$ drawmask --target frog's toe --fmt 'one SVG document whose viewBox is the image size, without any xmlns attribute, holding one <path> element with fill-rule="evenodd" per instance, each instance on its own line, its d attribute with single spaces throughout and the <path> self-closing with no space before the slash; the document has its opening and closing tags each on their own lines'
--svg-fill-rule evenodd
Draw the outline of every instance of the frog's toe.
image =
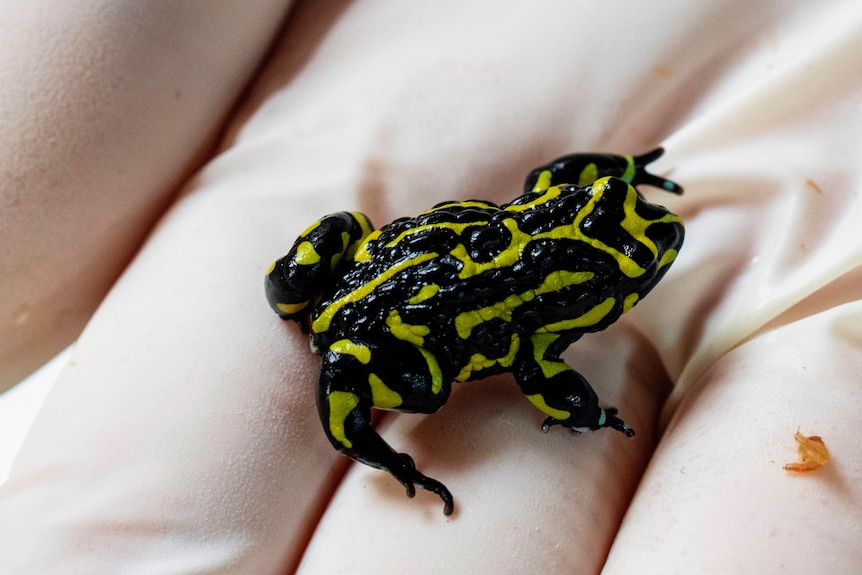
<svg viewBox="0 0 862 575">
<path fill-rule="evenodd" d="M 555 425 L 565 425 L 565 422 L 563 420 L 559 420 L 552 417 L 547 417 L 544 421 L 541 428 L 543 433 L 548 433 L 551 427 Z"/>
<path fill-rule="evenodd" d="M 440 482 L 434 479 L 427 477 L 416 469 L 413 459 L 407 453 L 400 453 L 399 455 L 405 465 L 397 473 L 393 473 L 399 481 L 405 486 L 407 496 L 412 499 L 415 495 L 417 486 L 423 489 L 437 494 L 442 500 L 444 504 L 443 514 L 447 516 L 452 515 L 454 508 L 454 500 L 450 491 Z"/>
<path fill-rule="evenodd" d="M 603 416 L 604 421 L 599 426 L 614 429 L 623 433 L 628 437 L 632 438 L 635 434 L 635 431 L 626 423 L 623 420 L 616 416 L 618 410 L 614 408 L 604 409 Z"/>
<path fill-rule="evenodd" d="M 454 500 L 450 491 L 440 482 L 419 473 L 422 479 L 415 482 L 416 485 L 439 496 L 443 502 L 444 506 L 443 511 L 444 515 L 449 516 L 453 513 L 454 507 Z"/>
<path fill-rule="evenodd" d="M 683 195 L 683 188 L 675 182 L 648 172 L 645 167 L 663 155 L 665 150 L 660 147 L 647 153 L 633 158 L 636 170 L 636 174 L 631 183 L 636 186 L 642 184 L 653 186 L 678 195 Z"/>
</svg>

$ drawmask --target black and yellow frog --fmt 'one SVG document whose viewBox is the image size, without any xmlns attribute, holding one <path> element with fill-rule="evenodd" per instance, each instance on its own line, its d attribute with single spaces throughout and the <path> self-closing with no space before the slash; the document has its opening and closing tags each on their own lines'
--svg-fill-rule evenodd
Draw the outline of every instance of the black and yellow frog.
<svg viewBox="0 0 862 575">
<path fill-rule="evenodd" d="M 401 218 L 375 231 L 367 216 L 353 211 L 327 215 L 303 232 L 286 256 L 274 263 L 266 275 L 266 293 L 271 306 L 282 318 L 294 320 L 310 337 L 312 350 L 323 357 L 316 402 L 323 425 L 332 446 L 355 460 L 392 473 L 413 497 L 416 485 L 441 496 L 446 516 L 453 512 L 453 497 L 443 484 L 418 472 L 410 455 L 394 451 L 372 427 L 371 408 L 423 413 L 437 412 L 450 395 L 452 381 L 471 381 L 510 370 L 529 401 L 547 416 L 542 429 L 558 424 L 577 432 L 609 427 L 633 437 L 634 431 L 610 409 L 599 408 L 597 396 L 585 379 L 559 358 L 562 352 L 585 333 L 603 330 L 643 298 L 666 273 L 682 244 L 684 233 L 681 219 L 660 206 L 647 202 L 633 186 L 648 184 L 681 194 L 678 184 L 646 172 L 645 166 L 664 153 L 660 148 L 639 157 L 575 153 L 536 169 L 527 177 L 524 194 L 502 207 L 482 200 L 444 202 L 412 218 Z"/>
</svg>

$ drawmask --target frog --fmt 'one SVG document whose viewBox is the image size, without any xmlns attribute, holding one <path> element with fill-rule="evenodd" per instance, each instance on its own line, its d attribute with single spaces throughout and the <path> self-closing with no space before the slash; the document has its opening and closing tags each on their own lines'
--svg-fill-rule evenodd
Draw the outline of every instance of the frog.
<svg viewBox="0 0 862 575">
<path fill-rule="evenodd" d="M 648 172 L 646 167 L 665 152 L 661 147 L 640 156 L 594 153 L 569 154 L 530 171 L 520 196 L 502 205 L 479 199 L 445 201 L 413 217 L 401 217 L 377 230 L 362 212 L 342 211 L 321 218 L 300 234 L 286 255 L 272 263 L 265 275 L 265 294 L 272 309 L 283 319 L 295 322 L 321 360 L 316 399 L 321 424 L 332 447 L 355 461 L 388 472 L 404 486 L 409 498 L 420 488 L 440 496 L 446 517 L 454 512 L 454 497 L 443 483 L 420 472 L 410 454 L 398 452 L 383 439 L 372 424 L 373 409 L 432 415 L 447 402 L 454 382 L 468 382 L 510 372 L 527 400 L 544 415 L 543 432 L 559 425 L 575 434 L 609 427 L 631 438 L 636 434 L 613 407 L 602 408 L 590 383 L 559 356 L 583 335 L 605 329 L 644 298 L 666 274 L 682 246 L 685 231 L 681 218 L 662 206 L 645 200 L 638 187 L 647 185 L 680 195 L 681 185 Z"/>
</svg>

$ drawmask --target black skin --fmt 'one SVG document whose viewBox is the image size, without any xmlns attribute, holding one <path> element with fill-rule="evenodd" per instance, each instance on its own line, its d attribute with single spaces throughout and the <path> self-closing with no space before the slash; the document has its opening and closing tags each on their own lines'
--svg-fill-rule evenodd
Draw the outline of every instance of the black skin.
<svg viewBox="0 0 862 575">
<path fill-rule="evenodd" d="M 317 399 L 321 420 L 332 445 L 347 456 L 393 475 L 413 498 L 417 486 L 439 495 L 446 515 L 453 513 L 454 499 L 445 485 L 419 472 L 411 456 L 393 450 L 372 427 L 372 407 L 417 413 L 435 413 L 449 398 L 452 380 L 472 381 L 510 370 L 527 398 L 540 398 L 547 416 L 542 430 L 558 424 L 576 433 L 608 427 L 632 437 L 635 432 L 611 408 L 602 409 L 590 384 L 560 359 L 560 354 L 583 334 L 605 329 L 627 310 L 626 297 L 642 300 L 664 275 L 671 263 L 658 264 L 663 253 L 680 248 L 684 233 L 678 218 L 637 195 L 635 214 L 648 222 L 644 233 L 657 252 L 622 228 L 624 199 L 633 197 L 629 185 L 652 185 L 679 195 L 681 186 L 647 172 L 645 167 L 664 152 L 660 149 L 634 158 L 606 154 L 577 154 L 560 158 L 531 172 L 525 183 L 525 194 L 502 207 L 483 201 L 447 202 L 414 218 L 402 218 L 380 229 L 377 239 L 366 238 L 373 227 L 363 214 L 343 212 L 328 216 L 298 239 L 291 250 L 267 275 L 266 292 L 271 305 L 282 318 L 295 321 L 311 337 L 312 349 L 323 356 Z M 593 203 L 590 188 L 559 183 L 580 180 L 582 172 L 608 178 Z M 561 193 L 553 197 L 532 191 L 544 170 Z M 499 317 L 472 319 L 479 309 L 495 309 L 513 297 L 517 299 Z M 639 276 L 624 273 L 617 260 L 620 253 L 645 271 Z M 556 274 L 585 279 L 548 287 L 545 281 Z M 512 225 L 526 238 L 524 245 L 513 241 Z M 581 235 L 566 236 L 576 216 Z M 302 244 L 311 245 L 320 257 L 308 258 Z M 419 297 L 422 285 L 436 289 L 432 296 Z M 586 323 L 603 301 L 611 306 Z M 464 271 L 468 262 L 479 267 L 473 273 Z M 410 335 L 403 325 L 425 330 Z M 494 361 L 472 364 L 476 356 Z"/>
</svg>

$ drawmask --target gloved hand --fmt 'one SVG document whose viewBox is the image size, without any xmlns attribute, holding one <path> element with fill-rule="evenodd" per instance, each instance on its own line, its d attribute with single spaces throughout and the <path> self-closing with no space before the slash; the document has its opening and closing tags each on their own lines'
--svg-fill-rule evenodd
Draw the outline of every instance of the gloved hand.
<svg viewBox="0 0 862 575">
<path fill-rule="evenodd" d="M 89 321 L 0 492 L 0 572 L 21 573 L 313 573 L 352 572 L 639 573 L 817 570 L 826 556 L 833 572 L 852 572 L 858 562 L 862 454 L 852 421 L 862 406 L 857 376 L 862 368 L 860 217 L 862 15 L 854 3 L 667 2 L 651 5 L 551 1 L 511 6 L 477 1 L 432 4 L 300 2 L 278 24 L 287 6 L 243 3 L 159 8 L 132 2 L 6 8 L 3 21 L 0 116 L 12 119 L 1 132 L 0 290 L 5 321 L 0 350 L 4 382 L 14 382 L 70 340 Z M 682 198 L 645 190 L 686 221 L 686 243 L 668 276 L 644 301 L 605 332 L 585 336 L 564 355 L 639 432 L 633 441 L 605 430 L 574 438 L 558 429 L 540 434 L 542 419 L 508 376 L 458 386 L 437 415 L 384 415 L 377 426 L 384 437 L 457 495 L 456 514 L 444 519 L 437 495 L 420 491 L 412 501 L 388 474 L 348 463 L 331 448 L 318 421 L 314 392 L 320 360 L 296 328 L 278 320 L 263 298 L 263 273 L 309 223 L 330 212 L 357 208 L 381 224 L 449 199 L 480 198 L 502 203 L 516 196 L 530 168 L 575 150 L 640 154 L 660 144 L 668 151 L 653 169 L 685 186 Z M 797 458 L 794 431 L 823 437 L 833 461 L 811 474 L 790 475 L 781 466 Z"/>
</svg>

